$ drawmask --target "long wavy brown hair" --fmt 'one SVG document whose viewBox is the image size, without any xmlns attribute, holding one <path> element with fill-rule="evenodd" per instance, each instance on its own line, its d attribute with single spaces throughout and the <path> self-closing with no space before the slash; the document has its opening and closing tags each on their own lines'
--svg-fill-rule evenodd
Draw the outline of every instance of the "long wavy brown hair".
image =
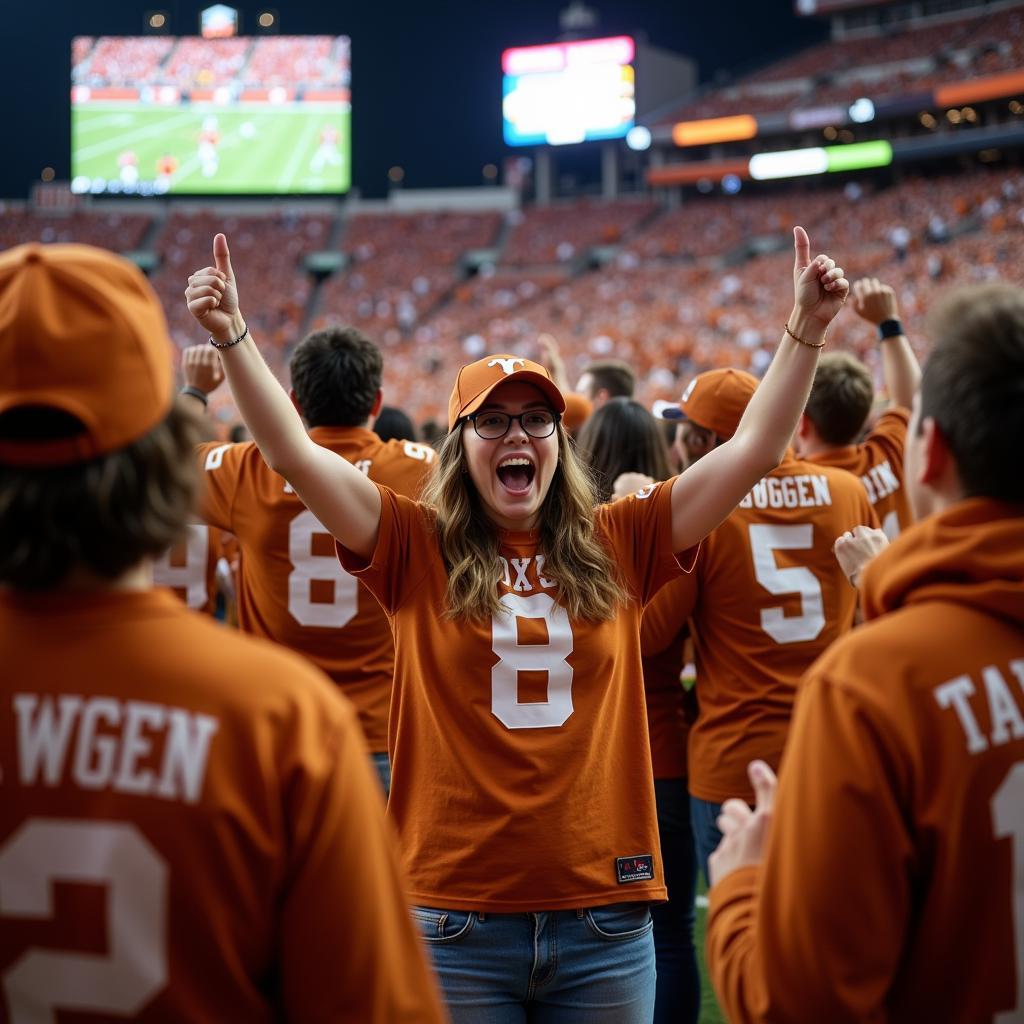
<svg viewBox="0 0 1024 1024">
<path fill-rule="evenodd" d="M 611 556 L 595 531 L 596 490 L 592 478 L 574 450 L 571 441 L 560 423 L 557 428 L 559 461 L 539 515 L 539 549 L 545 554 L 544 576 L 559 581 L 559 602 L 573 619 L 596 621 L 610 620 L 628 599 Z M 449 575 L 446 616 L 452 619 L 478 619 L 491 617 L 501 611 L 496 584 L 501 574 L 498 531 L 487 516 L 469 476 L 462 443 L 463 423 L 447 434 L 438 451 L 438 463 L 422 498 L 433 509 L 439 542 Z"/>
</svg>

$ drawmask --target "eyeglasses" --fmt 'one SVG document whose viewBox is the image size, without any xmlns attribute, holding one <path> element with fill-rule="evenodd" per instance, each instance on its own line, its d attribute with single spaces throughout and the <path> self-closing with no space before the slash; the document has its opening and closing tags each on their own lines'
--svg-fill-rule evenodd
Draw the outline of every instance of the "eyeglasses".
<svg viewBox="0 0 1024 1024">
<path fill-rule="evenodd" d="M 505 436 L 509 430 L 513 420 L 518 421 L 523 431 L 531 437 L 539 439 L 551 436 L 561 416 L 548 408 L 537 408 L 515 415 L 497 411 L 474 412 L 467 417 L 472 423 L 475 431 L 479 437 L 490 440 L 499 439 Z"/>
</svg>

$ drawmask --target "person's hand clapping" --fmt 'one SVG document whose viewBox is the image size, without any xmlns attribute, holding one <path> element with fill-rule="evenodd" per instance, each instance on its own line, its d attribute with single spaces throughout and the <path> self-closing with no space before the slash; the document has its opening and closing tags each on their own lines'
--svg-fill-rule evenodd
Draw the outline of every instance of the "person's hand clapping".
<svg viewBox="0 0 1024 1024">
<path fill-rule="evenodd" d="M 756 760 L 748 764 L 748 775 L 755 792 L 756 805 L 754 811 L 742 800 L 736 798 L 725 801 L 716 824 L 724 837 L 709 859 L 709 882 L 713 886 L 739 868 L 759 865 L 763 859 L 772 817 L 777 780 L 774 772 L 764 761 Z"/>
<path fill-rule="evenodd" d="M 849 293 L 850 287 L 842 268 L 836 265 L 835 260 L 822 253 L 811 260 L 809 239 L 805 229 L 797 225 L 794 229 L 794 247 L 795 251 L 794 282 L 795 309 L 805 316 L 827 326 L 840 311 Z"/>
<path fill-rule="evenodd" d="M 240 313 L 238 294 L 225 235 L 219 232 L 214 239 L 213 246 L 214 266 L 208 266 L 196 271 L 189 278 L 185 294 L 188 310 L 216 341 L 224 342 L 239 337 L 246 327 Z"/>
</svg>

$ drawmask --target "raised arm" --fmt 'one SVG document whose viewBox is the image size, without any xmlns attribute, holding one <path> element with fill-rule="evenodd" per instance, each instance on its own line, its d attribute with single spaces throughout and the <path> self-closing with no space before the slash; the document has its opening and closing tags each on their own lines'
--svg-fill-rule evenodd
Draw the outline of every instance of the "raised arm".
<svg viewBox="0 0 1024 1024">
<path fill-rule="evenodd" d="M 189 310 L 218 345 L 229 345 L 218 350 L 234 401 L 268 465 L 284 477 L 325 528 L 348 549 L 365 558 L 372 556 L 380 523 L 380 497 L 376 487 L 347 460 L 312 441 L 291 401 L 262 358 L 240 312 L 237 287 L 225 235 L 216 234 L 213 246 L 214 264 L 191 274 L 185 294 Z"/>
<path fill-rule="evenodd" d="M 826 254 L 811 260 L 809 238 L 802 227 L 794 227 L 794 305 L 773 361 L 747 407 L 734 436 L 697 461 L 674 481 L 672 495 L 673 551 L 682 551 L 698 542 L 726 518 L 748 491 L 782 460 L 808 398 L 826 328 L 841 309 L 850 289 L 842 269 Z"/>
<path fill-rule="evenodd" d="M 894 289 L 875 278 L 857 280 L 852 289 L 854 310 L 859 316 L 879 329 L 886 389 L 893 404 L 909 410 L 920 383 L 921 373 L 919 362 L 903 330 Z"/>
</svg>

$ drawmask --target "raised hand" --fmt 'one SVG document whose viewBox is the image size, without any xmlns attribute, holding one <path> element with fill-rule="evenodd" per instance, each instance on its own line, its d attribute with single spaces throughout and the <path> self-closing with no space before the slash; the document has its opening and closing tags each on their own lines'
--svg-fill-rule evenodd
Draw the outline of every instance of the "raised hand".
<svg viewBox="0 0 1024 1024">
<path fill-rule="evenodd" d="M 860 317 L 877 326 L 886 320 L 899 319 L 898 306 L 893 288 L 880 282 L 877 278 L 863 278 L 854 283 L 852 291 L 854 310 Z"/>
<path fill-rule="evenodd" d="M 756 803 L 754 811 L 742 800 L 730 799 L 723 804 L 716 824 L 724 837 L 709 859 L 710 884 L 714 885 L 739 868 L 756 865 L 762 862 L 772 817 L 777 778 L 766 762 L 755 760 L 748 765 L 748 776 L 754 789 Z"/>
<path fill-rule="evenodd" d="M 196 271 L 189 277 L 185 295 L 188 309 L 198 322 L 218 341 L 230 340 L 240 335 L 245 326 L 239 311 L 238 294 L 225 235 L 218 232 L 213 241 L 214 266 L 208 266 Z"/>
<path fill-rule="evenodd" d="M 224 381 L 224 371 L 217 351 L 208 344 L 188 346 L 182 353 L 182 371 L 185 384 L 198 389 L 208 395 L 212 392 Z"/>
<path fill-rule="evenodd" d="M 810 259 L 810 243 L 806 231 L 797 225 L 794 229 L 795 262 L 794 267 L 794 288 L 795 306 L 802 314 L 827 326 L 841 309 L 849 293 L 850 287 L 842 268 L 837 266 L 834 260 L 823 253 Z"/>
</svg>

